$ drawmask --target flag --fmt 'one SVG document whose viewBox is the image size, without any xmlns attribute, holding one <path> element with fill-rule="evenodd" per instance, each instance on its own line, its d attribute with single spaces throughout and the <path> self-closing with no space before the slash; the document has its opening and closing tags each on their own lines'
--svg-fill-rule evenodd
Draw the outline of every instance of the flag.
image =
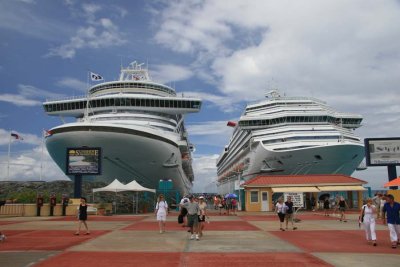
<svg viewBox="0 0 400 267">
<path fill-rule="evenodd" d="M 90 76 L 92 81 L 99 81 L 103 80 L 103 77 L 101 75 L 91 72 L 90 71 Z"/>
<path fill-rule="evenodd" d="M 43 130 L 44 137 L 48 137 L 52 135 L 53 133 L 49 130 Z"/>
<path fill-rule="evenodd" d="M 13 137 L 18 140 L 23 140 L 23 138 L 19 135 L 15 133 L 11 133 L 11 137 Z"/>
<path fill-rule="evenodd" d="M 231 127 L 235 127 L 236 126 L 236 122 L 228 121 L 227 124 L 227 126 Z"/>
</svg>

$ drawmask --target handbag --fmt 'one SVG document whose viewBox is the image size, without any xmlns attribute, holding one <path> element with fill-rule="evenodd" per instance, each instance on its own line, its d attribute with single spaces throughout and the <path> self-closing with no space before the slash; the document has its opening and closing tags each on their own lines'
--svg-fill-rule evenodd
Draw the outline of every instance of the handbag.
<svg viewBox="0 0 400 267">
<path fill-rule="evenodd" d="M 363 215 L 359 216 L 359 220 L 362 224 L 364 222 L 364 218 L 365 206 L 363 208 L 362 214 Z"/>
</svg>

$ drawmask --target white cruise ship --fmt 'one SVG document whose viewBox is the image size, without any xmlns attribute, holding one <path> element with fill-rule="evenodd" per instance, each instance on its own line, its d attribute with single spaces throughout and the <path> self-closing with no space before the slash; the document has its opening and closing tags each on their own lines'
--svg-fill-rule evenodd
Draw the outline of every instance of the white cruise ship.
<svg viewBox="0 0 400 267">
<path fill-rule="evenodd" d="M 184 114 L 189 113 L 199 112 L 202 103 L 200 99 L 177 96 L 175 90 L 167 86 L 151 81 L 148 71 L 139 64 L 133 62 L 126 68 L 121 69 L 119 80 L 100 83 L 91 87 L 86 97 L 46 101 L 43 105 L 47 115 L 65 117 L 76 117 L 76 121 L 58 126 L 51 129 L 46 140 L 46 146 L 51 156 L 64 173 L 66 168 L 66 154 L 67 148 L 80 147 L 100 147 L 102 155 L 101 169 L 101 175 L 91 176 L 85 176 L 84 179 L 94 179 L 110 182 L 116 178 L 123 182 L 129 182 L 135 179 L 142 185 L 149 188 L 158 188 L 159 180 L 172 180 L 174 188 L 185 194 L 190 191 L 194 177 L 192 167 L 191 150 L 193 146 L 189 143 L 184 123 Z"/>
<path fill-rule="evenodd" d="M 218 192 L 223 193 L 229 193 L 238 187 L 233 185 L 240 180 L 245 181 L 259 175 L 294 175 L 317 174 L 340 174 L 351 175 L 359 165 L 364 157 L 364 148 L 362 140 L 352 132 L 361 125 L 362 115 L 337 112 L 324 102 L 317 99 L 304 97 L 290 97 L 282 96 L 275 90 L 268 93 L 266 100 L 253 104 L 247 105 L 244 113 L 237 122 L 229 122 L 227 126 L 233 126 L 234 130 L 230 141 L 220 156 L 217 161 L 218 183 Z"/>
</svg>

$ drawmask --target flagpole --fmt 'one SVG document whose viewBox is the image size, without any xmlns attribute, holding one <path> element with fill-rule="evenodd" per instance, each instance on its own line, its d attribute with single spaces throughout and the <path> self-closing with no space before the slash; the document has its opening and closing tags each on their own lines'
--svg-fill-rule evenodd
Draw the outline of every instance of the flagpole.
<svg viewBox="0 0 400 267">
<path fill-rule="evenodd" d="M 8 152 L 8 158 L 7 162 L 8 160 L 7 169 L 7 181 L 9 181 L 10 173 L 9 175 L 10 163 L 10 156 L 11 144 L 12 138 L 11 140 L 11 135 L 12 131 L 10 131 L 9 136 Z"/>
<path fill-rule="evenodd" d="M 87 86 L 86 91 L 87 89 L 86 94 L 87 99 L 86 103 L 86 107 L 84 116 L 85 122 L 88 118 L 89 110 L 89 101 L 90 103 L 89 98 L 89 77 L 91 72 L 89 70 L 87 73 L 87 79 L 86 88 Z"/>
<path fill-rule="evenodd" d="M 44 129 L 42 129 L 42 135 L 41 150 L 41 158 L 40 173 L 40 181 L 42 181 L 43 165 L 43 153 L 44 149 L 43 151 L 44 141 Z"/>
</svg>

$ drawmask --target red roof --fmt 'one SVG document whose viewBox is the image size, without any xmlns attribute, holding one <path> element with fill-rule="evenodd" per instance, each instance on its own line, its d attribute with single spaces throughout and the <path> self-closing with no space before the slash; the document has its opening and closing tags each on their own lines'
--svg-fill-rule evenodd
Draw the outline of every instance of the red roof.
<svg viewBox="0 0 400 267">
<path fill-rule="evenodd" d="M 245 186 L 261 186 L 284 185 L 345 185 L 355 185 L 366 184 L 367 182 L 356 178 L 344 175 L 334 174 L 331 175 L 328 174 L 324 175 L 290 175 L 258 176 L 245 182 L 243 185 Z"/>
</svg>

